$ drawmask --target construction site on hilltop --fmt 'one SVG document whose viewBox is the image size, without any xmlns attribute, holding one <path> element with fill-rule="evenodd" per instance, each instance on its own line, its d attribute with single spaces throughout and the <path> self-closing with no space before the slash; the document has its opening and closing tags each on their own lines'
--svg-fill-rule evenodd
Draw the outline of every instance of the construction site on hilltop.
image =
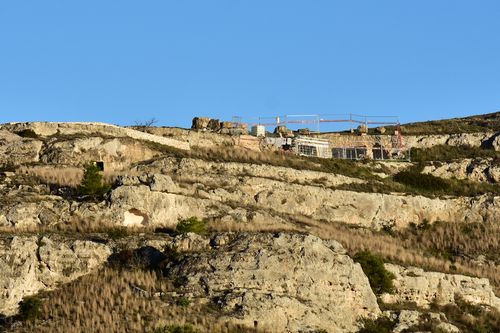
<svg viewBox="0 0 500 333">
<path fill-rule="evenodd" d="M 209 131 L 224 134 L 239 135 L 243 146 L 258 146 L 292 153 L 303 156 L 326 158 L 333 158 L 357 160 L 364 159 L 410 161 L 410 149 L 405 144 L 398 117 L 390 116 L 369 116 L 350 114 L 342 115 L 290 115 L 271 117 L 263 117 L 251 118 L 235 117 L 230 121 L 221 121 L 205 117 L 194 117 L 192 123 L 192 129 L 200 131 Z M 349 129 L 333 131 L 321 131 L 321 124 L 334 124 L 343 125 Z M 304 125 L 308 128 L 295 128 Z"/>
</svg>

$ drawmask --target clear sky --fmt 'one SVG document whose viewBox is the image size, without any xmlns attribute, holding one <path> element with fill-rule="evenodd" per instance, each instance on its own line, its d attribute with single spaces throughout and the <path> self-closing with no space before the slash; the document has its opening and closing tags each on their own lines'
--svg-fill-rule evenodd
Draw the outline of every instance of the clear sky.
<svg viewBox="0 0 500 333">
<path fill-rule="evenodd" d="M 0 4 L 0 122 L 17 121 L 101 121 L 124 125 L 154 117 L 159 120 L 159 125 L 189 126 L 193 116 L 206 116 L 228 120 L 234 115 L 269 116 L 291 114 L 355 113 L 373 115 L 399 115 L 402 122 L 463 116 L 500 111 L 500 0 L 343 0 L 278 0 L 227 1 L 209 0 L 156 1 L 98 0 L 73 1 L 59 0 L 2 0 Z"/>
</svg>

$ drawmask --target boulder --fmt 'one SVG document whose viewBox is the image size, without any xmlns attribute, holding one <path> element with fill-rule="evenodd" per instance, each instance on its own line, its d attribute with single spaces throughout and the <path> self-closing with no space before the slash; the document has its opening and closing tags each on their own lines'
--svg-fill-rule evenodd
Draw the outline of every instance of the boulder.
<svg viewBox="0 0 500 333">
<path fill-rule="evenodd" d="M 194 117 L 192 121 L 192 129 L 201 130 L 206 130 L 210 121 L 210 118 L 202 117 Z"/>
<path fill-rule="evenodd" d="M 219 119 L 210 119 L 208 124 L 207 127 L 208 130 L 215 132 L 219 131 L 221 128 L 221 121 L 220 123 Z"/>
<path fill-rule="evenodd" d="M 175 193 L 179 191 L 177 184 L 175 184 L 170 176 L 161 174 L 156 174 L 154 175 L 153 175 L 151 180 L 149 184 L 151 191 L 166 192 L 171 193 Z"/>
<path fill-rule="evenodd" d="M 500 151 L 500 134 L 497 134 L 493 139 L 491 142 L 491 144 L 492 148 L 496 151 Z"/>
<path fill-rule="evenodd" d="M 202 298 L 209 298 L 220 307 L 223 321 L 228 321 L 261 330 L 307 332 L 323 329 L 333 332 L 353 332 L 357 330 L 360 317 L 377 316 L 380 312 L 376 299 L 360 266 L 349 258 L 340 244 L 334 241 L 324 241 L 317 237 L 309 235 L 281 233 L 268 234 L 241 234 L 229 236 L 230 240 L 219 242 L 216 251 L 207 251 L 187 256 L 178 262 L 170 264 L 166 270 L 170 278 L 177 278 L 185 282 L 179 292 Z"/>
</svg>

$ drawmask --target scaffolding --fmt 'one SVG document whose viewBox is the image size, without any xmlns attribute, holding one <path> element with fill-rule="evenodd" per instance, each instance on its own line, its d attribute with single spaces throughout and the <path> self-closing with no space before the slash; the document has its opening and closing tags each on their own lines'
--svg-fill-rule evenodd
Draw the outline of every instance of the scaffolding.
<svg viewBox="0 0 500 333">
<path fill-rule="evenodd" d="M 332 158 L 332 149 L 330 148 L 330 144 L 328 140 L 305 137 L 298 137 L 293 139 L 292 144 L 292 149 L 297 155 L 313 157 L 328 158 Z"/>
<path fill-rule="evenodd" d="M 370 126 L 385 126 L 389 125 L 394 126 L 399 126 L 399 117 L 395 116 L 369 116 L 350 113 L 348 114 L 296 114 L 280 116 L 258 117 L 247 117 L 233 116 L 232 121 L 235 127 L 245 122 L 249 127 L 257 125 L 268 127 L 306 125 L 311 125 L 312 129 L 312 132 L 321 133 L 320 123 L 342 123 L 349 124 L 349 129 L 352 131 L 362 124 L 368 128 Z"/>
<path fill-rule="evenodd" d="M 233 117 L 233 126 L 240 126 L 244 123 L 248 126 L 271 127 L 288 129 L 292 126 L 309 125 L 311 136 L 305 137 L 301 136 L 292 138 L 292 151 L 299 155 L 320 157 L 325 158 L 358 159 L 391 160 L 410 160 L 410 150 L 406 147 L 401 131 L 399 119 L 397 116 L 369 116 L 350 113 L 348 114 L 309 114 L 246 118 L 240 117 Z M 352 134 L 356 129 L 359 135 L 345 134 L 325 140 L 317 137 L 321 132 L 320 124 L 346 124 Z M 394 135 L 368 135 L 369 126 L 394 126 Z M 295 135 L 291 132 L 284 137 L 292 137 Z M 305 134 L 298 129 L 300 134 Z M 283 134 L 278 131 L 279 136 Z"/>
</svg>

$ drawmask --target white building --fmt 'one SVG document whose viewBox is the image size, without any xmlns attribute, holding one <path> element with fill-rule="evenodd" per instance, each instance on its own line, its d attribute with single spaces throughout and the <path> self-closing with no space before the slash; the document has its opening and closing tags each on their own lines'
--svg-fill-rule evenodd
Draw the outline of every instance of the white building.
<svg viewBox="0 0 500 333">
<path fill-rule="evenodd" d="M 266 133 L 266 129 L 265 126 L 261 125 L 253 125 L 251 129 L 251 133 L 253 136 L 260 137 L 265 137 Z"/>
</svg>

